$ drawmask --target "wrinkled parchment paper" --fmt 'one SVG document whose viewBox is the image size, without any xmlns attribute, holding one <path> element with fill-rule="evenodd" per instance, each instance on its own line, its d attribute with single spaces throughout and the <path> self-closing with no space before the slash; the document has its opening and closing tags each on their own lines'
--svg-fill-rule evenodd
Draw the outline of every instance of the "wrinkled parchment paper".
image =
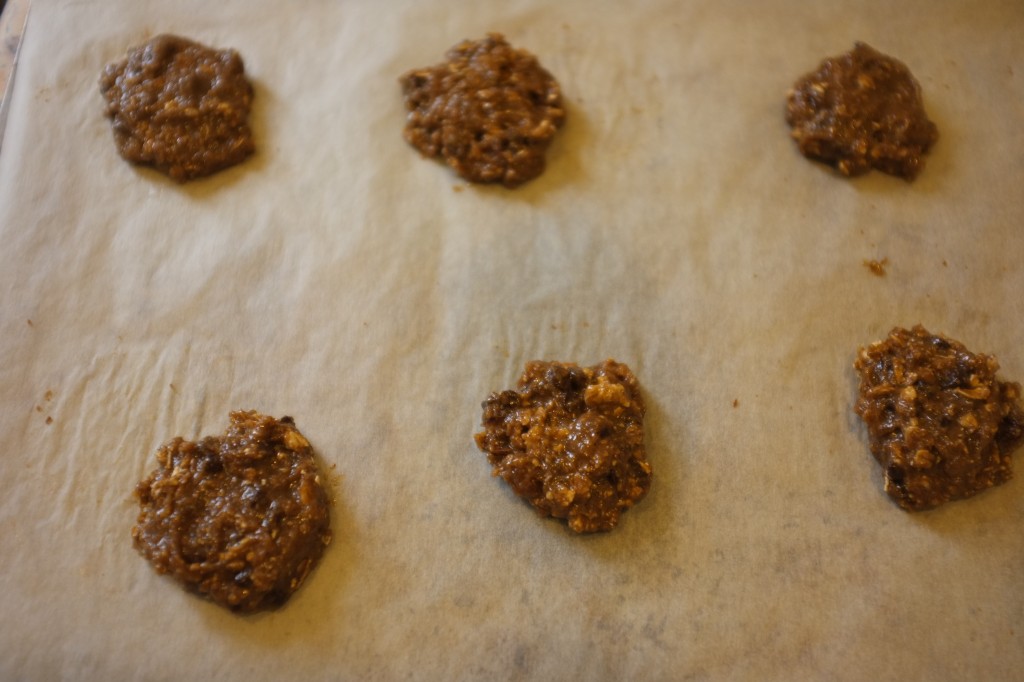
<svg viewBox="0 0 1024 682">
<path fill-rule="evenodd" d="M 0 160 L 0 433 L 0 679 L 39 679 L 1012 679 L 1024 668 L 1024 481 L 924 514 L 905 514 L 887 499 L 852 404 L 857 386 L 851 366 L 857 347 L 919 322 L 1000 359 L 1006 379 L 1024 380 L 1024 266 L 1024 5 L 1017 1 L 968 3 L 633 2 L 182 2 L 35 1 L 26 34 Z M 293 415 L 330 473 L 335 541 L 302 590 L 280 611 L 242 618 L 190 595 L 151 569 L 131 548 L 132 492 L 164 440 L 222 432 L 231 409 Z M 485 395 L 512 384 L 529 358 L 598 362 L 609 356 L 631 365 L 646 390 L 653 491 L 612 533 L 581 537 L 535 514 L 494 477 L 472 441 Z M 403 143 L 399 74 L 438 61 L 449 46 L 491 30 L 534 52 L 563 85 L 569 113 L 543 177 L 516 191 L 467 185 Z M 164 30 L 240 50 L 255 85 L 259 154 L 240 167 L 185 187 L 123 162 L 115 152 L 96 82 L 103 65 Z M 851 181 L 798 155 L 783 119 L 784 94 L 794 79 L 860 39 L 905 61 L 919 78 L 941 138 L 914 184 L 876 173 Z M 883 259 L 888 274 L 874 276 L 863 261 Z"/>
</svg>

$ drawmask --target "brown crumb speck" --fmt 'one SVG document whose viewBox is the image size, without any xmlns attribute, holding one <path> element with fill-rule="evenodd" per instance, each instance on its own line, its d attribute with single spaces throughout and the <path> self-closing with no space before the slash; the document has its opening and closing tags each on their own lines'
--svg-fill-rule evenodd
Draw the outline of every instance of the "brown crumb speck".
<svg viewBox="0 0 1024 682">
<path fill-rule="evenodd" d="M 736 399 L 734 399 L 732 403 L 733 408 L 738 408 L 739 404 L 739 402 L 738 398 Z"/>
<path fill-rule="evenodd" d="M 43 410 L 43 409 L 41 405 L 37 405 L 36 404 L 35 409 L 38 412 L 42 412 Z"/>
<path fill-rule="evenodd" d="M 887 257 L 880 260 L 864 260 L 863 263 L 875 276 L 883 277 L 887 274 L 886 269 L 888 262 Z"/>
<path fill-rule="evenodd" d="M 51 401 L 53 397 L 53 391 L 48 389 L 44 395 L 44 399 L 47 401 Z"/>
<path fill-rule="evenodd" d="M 33 321 L 30 319 L 29 320 L 28 318 L 27 323 L 29 327 L 34 327 Z"/>
<path fill-rule="evenodd" d="M 45 421 L 46 424 L 48 425 L 52 424 L 53 420 L 52 416 L 48 416 Z"/>
</svg>

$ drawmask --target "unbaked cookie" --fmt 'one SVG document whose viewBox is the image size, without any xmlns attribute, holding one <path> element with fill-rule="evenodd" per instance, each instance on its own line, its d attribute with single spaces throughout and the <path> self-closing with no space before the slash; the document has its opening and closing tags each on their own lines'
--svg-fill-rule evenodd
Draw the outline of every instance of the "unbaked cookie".
<svg viewBox="0 0 1024 682">
<path fill-rule="evenodd" d="M 572 363 L 534 361 L 527 364 L 516 389 L 493 393 L 483 404 L 483 431 L 475 435 L 476 444 L 486 453 L 495 475 L 503 478 L 519 496 L 527 500 L 542 515 L 566 519 L 570 528 L 579 533 L 612 530 L 618 523 L 621 513 L 642 500 L 650 489 L 652 470 L 646 456 L 643 428 L 645 406 L 636 377 L 625 364 L 608 360 L 592 367 L 580 367 Z"/>
<path fill-rule="evenodd" d="M 910 180 L 916 177 L 924 165 L 923 157 L 938 139 L 937 128 L 925 113 L 919 84 L 904 64 L 859 41 L 851 52 L 824 60 L 816 70 L 797 81 L 788 95 L 786 119 L 793 129 L 792 136 L 804 156 L 832 164 L 845 176 L 861 175 L 873 168 Z"/>
<path fill-rule="evenodd" d="M 107 104 L 106 113 L 111 120 L 115 142 L 120 155 L 130 162 L 154 167 L 180 182 L 208 175 L 242 161 L 252 154 L 255 147 L 248 121 L 254 90 L 245 76 L 242 58 L 233 50 L 215 50 L 177 36 L 161 35 L 128 51 L 126 59 L 107 66 L 100 79 L 100 87 Z"/>
<path fill-rule="evenodd" d="M 189 589 L 231 609 L 246 612 L 278 606 L 300 587 L 330 541 L 328 498 L 308 440 L 297 430 L 290 416 L 279 420 L 250 411 L 231 412 L 230 425 L 224 436 L 212 436 L 193 443 L 177 437 L 157 450 L 158 467 L 135 489 L 141 510 L 132 533 L 135 547 L 159 573 L 170 575 Z"/>
<path fill-rule="evenodd" d="M 411 71 L 400 78 L 408 112 L 404 138 L 425 156 L 442 159 L 463 178 L 478 183 L 499 183 L 512 188 L 540 175 L 545 167 L 545 152 L 565 119 L 560 86 L 531 53 L 510 46 L 500 34 L 492 33 L 482 40 L 462 42 L 448 51 L 446 62 L 432 67 Z"/>
<path fill-rule="evenodd" d="M 855 409 L 867 426 L 871 452 L 883 468 L 885 490 L 904 510 L 917 511 L 935 507 L 950 501 L 970 497 L 1012 478 L 1011 453 L 1024 439 L 1024 415 L 1018 403 L 1022 387 L 1018 384 L 997 380 L 998 363 L 992 356 L 971 353 L 960 343 L 916 326 L 910 330 L 895 327 L 885 339 L 860 350 L 854 366 L 860 376 L 860 393 Z"/>
</svg>

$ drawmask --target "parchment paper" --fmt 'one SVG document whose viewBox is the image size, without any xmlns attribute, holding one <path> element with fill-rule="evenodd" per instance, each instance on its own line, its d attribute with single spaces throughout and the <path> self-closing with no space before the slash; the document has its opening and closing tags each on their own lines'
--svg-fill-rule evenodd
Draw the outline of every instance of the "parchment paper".
<svg viewBox="0 0 1024 682">
<path fill-rule="evenodd" d="M 1024 5 L 1015 0 L 971 3 L 628 2 L 205 2 L 35 0 L 27 29 L 0 160 L 0 431 L 0 679 L 94 679 L 1018 679 L 1024 667 L 1024 485 L 1021 480 L 932 512 L 909 515 L 888 501 L 853 408 L 855 349 L 918 322 L 999 358 L 1005 379 L 1024 380 L 1024 230 Z M 292 415 L 330 472 L 335 540 L 305 586 L 279 611 L 244 618 L 205 602 L 156 574 L 131 546 L 135 488 L 164 440 L 223 432 L 230 409 Z M 608 356 L 630 364 L 644 385 L 653 489 L 612 533 L 582 537 L 534 514 L 491 471 L 472 439 L 486 394 L 512 385 L 528 359 L 598 362 Z M 536 54 L 563 85 L 569 112 L 544 176 L 516 191 L 468 185 L 403 142 L 399 74 L 440 60 L 447 47 L 493 29 Z M 241 51 L 256 88 L 257 157 L 211 179 L 181 186 L 117 157 L 96 82 L 101 70 L 135 44 L 165 30 Z M 796 78 L 859 39 L 908 63 L 942 136 L 914 184 L 877 173 L 851 181 L 799 156 L 782 117 L 786 90 Z M 886 258 L 887 276 L 873 276 L 863 261 Z"/>
</svg>

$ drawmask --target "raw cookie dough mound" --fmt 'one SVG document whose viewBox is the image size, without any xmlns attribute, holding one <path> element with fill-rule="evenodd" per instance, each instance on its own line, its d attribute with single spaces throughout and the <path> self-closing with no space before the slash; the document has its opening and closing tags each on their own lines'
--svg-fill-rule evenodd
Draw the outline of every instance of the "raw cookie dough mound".
<svg viewBox="0 0 1024 682">
<path fill-rule="evenodd" d="M 946 502 L 966 498 L 1011 479 L 1012 473 L 1011 451 L 1019 445 L 1024 435 L 1024 414 L 1017 402 L 1021 385 L 996 380 L 997 362 L 992 356 L 971 353 L 959 342 L 929 333 L 919 325 L 910 330 L 895 327 L 886 339 L 861 349 L 854 365 L 861 378 L 859 397 L 855 409 L 867 425 L 871 451 L 884 470 L 884 489 L 904 510 L 917 511 L 936 507 Z"/>
<path fill-rule="evenodd" d="M 610 530 L 617 525 L 621 513 L 645 497 L 651 485 L 651 467 L 646 458 L 643 430 L 645 407 L 636 378 L 627 366 L 608 359 L 601 364 L 585 368 L 569 363 L 535 361 L 528 363 L 516 389 L 493 393 L 483 404 L 483 431 L 475 436 L 477 445 L 486 453 L 496 476 L 501 476 L 517 494 L 530 502 L 542 515 L 568 519 L 569 528 L 579 533 Z"/>
<path fill-rule="evenodd" d="M 927 153 L 938 138 L 937 128 L 925 113 L 919 84 L 904 64 L 858 41 L 851 52 L 823 61 L 818 69 L 797 81 L 788 96 L 786 119 L 802 154 L 833 165 L 846 176 L 856 176 L 875 169 L 910 180 L 914 179 L 923 167 L 923 154 Z"/>
<path fill-rule="evenodd" d="M 448 51 L 446 62 L 433 67 L 411 71 L 400 78 L 408 112 L 404 138 L 425 156 L 442 159 L 465 179 L 480 183 L 500 182 L 512 188 L 540 175 L 545 167 L 545 152 L 565 117 L 559 85 L 529 52 L 511 47 L 500 34 L 493 33 L 479 41 L 465 41 Z"/>
<path fill-rule="evenodd" d="M 129 51 L 126 60 L 108 65 L 101 76 L 100 87 L 107 104 L 106 113 L 111 119 L 116 146 L 122 157 L 133 163 L 152 166 L 180 182 L 208 175 L 242 161 L 254 152 L 253 137 L 247 121 L 253 96 L 252 86 L 245 77 L 242 59 L 234 50 L 215 50 L 177 36 L 161 35 Z"/>
<path fill-rule="evenodd" d="M 289 416 L 279 420 L 250 411 L 231 412 L 230 425 L 223 437 L 212 436 L 193 443 L 177 437 L 157 450 L 158 468 L 137 485 L 136 493 L 141 509 L 132 534 L 136 548 L 158 572 L 171 575 L 187 588 L 231 609 L 249 612 L 281 605 L 299 588 L 330 540 L 328 499 L 309 444 Z"/>
</svg>

